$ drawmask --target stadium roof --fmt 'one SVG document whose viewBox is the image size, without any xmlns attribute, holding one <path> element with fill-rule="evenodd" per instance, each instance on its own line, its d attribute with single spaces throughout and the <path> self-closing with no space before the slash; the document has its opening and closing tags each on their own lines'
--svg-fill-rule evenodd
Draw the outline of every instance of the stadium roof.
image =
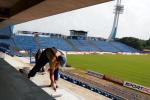
<svg viewBox="0 0 150 100">
<path fill-rule="evenodd" d="M 0 0 L 0 27 L 4 27 L 10 25 L 17 24 L 40 18 L 49 16 L 65 12 L 81 8 L 98 4 L 110 1 L 113 1 L 111 0 L 62 0 L 64 1 L 60 0 Z"/>
</svg>

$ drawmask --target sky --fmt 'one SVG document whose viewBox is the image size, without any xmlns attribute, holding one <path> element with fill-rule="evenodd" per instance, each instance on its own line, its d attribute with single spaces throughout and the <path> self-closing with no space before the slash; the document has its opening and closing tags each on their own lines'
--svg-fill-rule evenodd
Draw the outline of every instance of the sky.
<svg viewBox="0 0 150 100">
<path fill-rule="evenodd" d="M 99 37 L 108 38 L 111 32 L 114 18 L 114 10 L 116 2 L 116 1 L 117 0 L 109 2 L 100 4 L 89 7 L 84 8 L 68 12 L 43 18 L 16 25 L 15 24 L 14 31 L 15 32 L 19 30 L 32 31 L 40 32 L 57 33 L 65 35 L 69 35 L 69 30 L 81 30 L 88 31 L 88 36 L 92 36 Z M 150 15 L 149 11 L 150 7 L 150 0 L 122 0 L 122 5 L 124 5 L 124 10 L 123 14 L 120 15 L 117 33 L 116 37 L 118 38 L 127 37 L 135 37 L 141 39 L 148 40 L 150 37 Z"/>
</svg>

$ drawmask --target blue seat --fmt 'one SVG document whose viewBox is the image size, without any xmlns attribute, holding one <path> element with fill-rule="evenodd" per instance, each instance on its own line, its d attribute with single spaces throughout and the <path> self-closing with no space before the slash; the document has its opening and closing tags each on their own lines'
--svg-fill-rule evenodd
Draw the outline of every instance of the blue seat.
<svg viewBox="0 0 150 100">
<path fill-rule="evenodd" d="M 97 40 L 97 41 L 92 40 L 93 43 L 100 49 L 105 52 L 120 52 L 120 50 L 111 45 L 110 42 L 105 41 L 101 41 Z"/>
<path fill-rule="evenodd" d="M 87 40 L 80 40 L 70 39 L 67 41 L 69 41 L 74 45 L 81 51 L 99 51 L 99 49 L 94 47 L 95 46 L 90 45 Z"/>
<path fill-rule="evenodd" d="M 31 50 L 36 49 L 37 46 L 36 45 L 35 40 L 34 42 L 33 36 L 28 36 L 16 35 L 14 38 L 15 43 L 18 48 L 26 50 Z"/>
<path fill-rule="evenodd" d="M 123 52 L 133 52 L 131 53 L 135 52 L 139 52 L 139 51 L 131 47 L 119 42 L 111 42 L 111 44 L 115 46 L 115 47 L 119 49 Z"/>
</svg>

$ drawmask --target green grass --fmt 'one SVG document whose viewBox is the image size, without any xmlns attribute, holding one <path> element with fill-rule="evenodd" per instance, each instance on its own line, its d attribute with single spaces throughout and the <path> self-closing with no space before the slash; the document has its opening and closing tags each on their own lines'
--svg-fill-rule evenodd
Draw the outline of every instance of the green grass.
<svg viewBox="0 0 150 100">
<path fill-rule="evenodd" d="M 68 63 L 72 65 L 73 67 L 85 70 L 91 70 L 105 74 L 120 78 L 120 79 L 132 82 L 143 85 L 149 87 L 150 87 L 150 55 L 67 55 Z"/>
</svg>

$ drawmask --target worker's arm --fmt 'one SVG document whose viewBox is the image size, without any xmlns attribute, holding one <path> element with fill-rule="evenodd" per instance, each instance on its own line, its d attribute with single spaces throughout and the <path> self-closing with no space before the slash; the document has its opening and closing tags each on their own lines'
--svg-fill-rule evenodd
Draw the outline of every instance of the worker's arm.
<svg viewBox="0 0 150 100">
<path fill-rule="evenodd" d="M 54 72 L 56 64 L 56 61 L 55 60 L 50 63 L 50 67 L 49 72 L 50 70 L 50 75 L 51 85 L 54 90 L 56 90 L 55 81 L 54 76 Z"/>
<path fill-rule="evenodd" d="M 51 85 L 54 90 L 56 90 L 54 77 L 54 70 L 52 69 L 50 69 L 50 75 Z"/>
</svg>

